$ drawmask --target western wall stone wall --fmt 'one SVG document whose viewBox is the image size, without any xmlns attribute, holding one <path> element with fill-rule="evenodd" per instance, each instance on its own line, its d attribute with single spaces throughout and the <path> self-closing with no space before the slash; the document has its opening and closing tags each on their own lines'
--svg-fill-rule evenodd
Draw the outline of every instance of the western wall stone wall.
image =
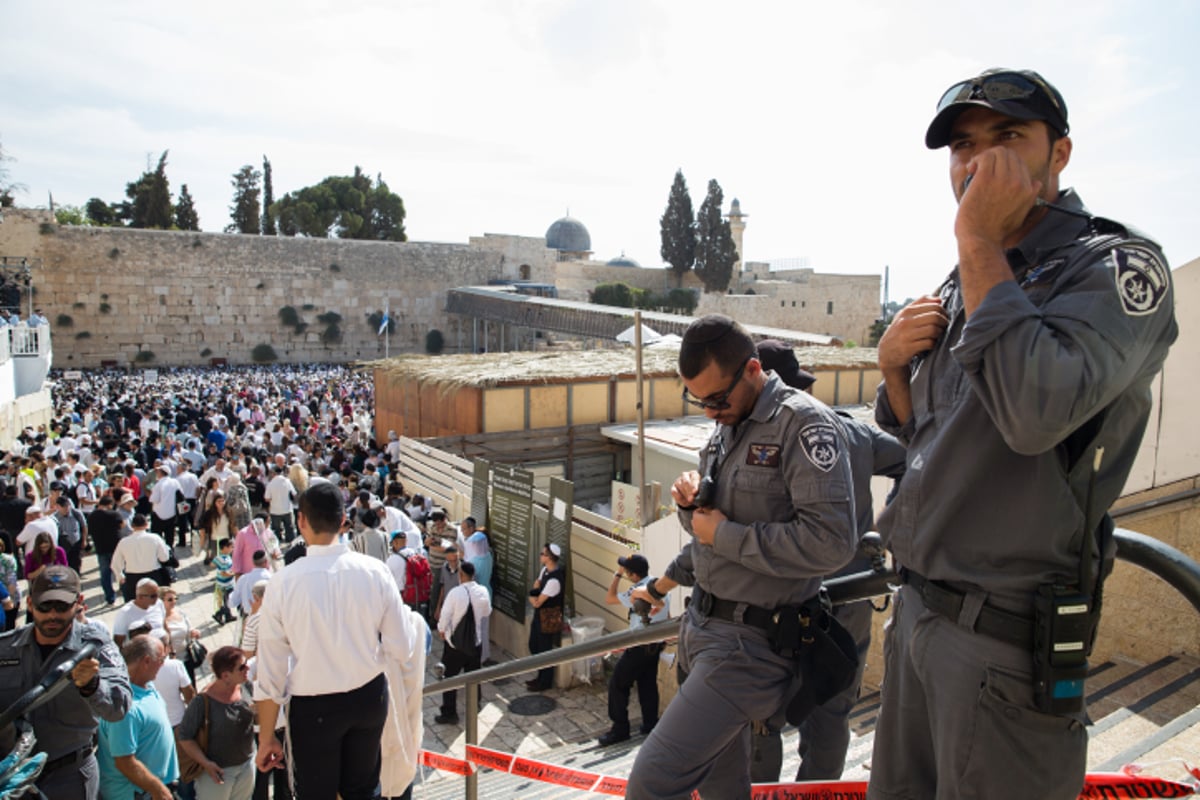
<svg viewBox="0 0 1200 800">
<path fill-rule="evenodd" d="M 247 364 L 256 345 L 271 345 L 281 362 L 346 361 L 383 357 L 385 340 L 367 318 L 388 304 L 396 326 L 389 343 L 391 352 L 424 351 L 427 332 L 440 329 L 448 347 L 453 347 L 452 322 L 444 311 L 446 290 L 455 286 L 519 279 L 522 264 L 532 280 L 552 280 L 554 259 L 539 237 L 479 237 L 469 245 L 437 243 L 394 243 L 64 226 L 27 212 L 7 214 L 0 226 L 0 254 L 41 259 L 34 273 L 36 301 L 53 324 L 56 367 L 99 367 L 103 362 L 179 365 L 209 364 L 212 357 Z M 290 305 L 303 323 L 300 330 L 282 323 L 279 310 Z M 339 315 L 340 340 L 330 336 L 330 324 L 317 318 L 332 313 Z M 68 326 L 57 321 L 60 313 L 72 318 Z"/>
</svg>

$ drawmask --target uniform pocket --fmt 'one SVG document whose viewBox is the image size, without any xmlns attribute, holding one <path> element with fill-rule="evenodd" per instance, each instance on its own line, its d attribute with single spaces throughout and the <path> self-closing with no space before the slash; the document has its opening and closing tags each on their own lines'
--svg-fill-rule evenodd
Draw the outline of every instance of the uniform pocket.
<svg viewBox="0 0 1200 800">
<path fill-rule="evenodd" d="M 1031 707 L 1031 676 L 988 665 L 980 692 L 973 735 L 960 783 L 965 797 L 988 798 L 1036 797 L 1046 800 L 1074 800 L 1081 790 L 1086 767 L 1087 732 L 1083 724 L 1074 717 L 1046 714 Z"/>
</svg>

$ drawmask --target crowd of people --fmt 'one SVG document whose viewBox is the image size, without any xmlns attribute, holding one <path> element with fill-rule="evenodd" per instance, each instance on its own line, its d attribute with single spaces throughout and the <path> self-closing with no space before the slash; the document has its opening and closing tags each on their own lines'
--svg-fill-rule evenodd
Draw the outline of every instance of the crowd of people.
<svg viewBox="0 0 1200 800">
<path fill-rule="evenodd" d="M 57 699 L 31 716 L 47 759 L 39 785 L 54 798 L 291 798 L 291 785 L 306 786 L 309 796 L 375 797 L 382 766 L 358 740 L 344 775 L 329 769 L 329 759 L 282 758 L 282 740 L 302 754 L 313 713 L 324 719 L 328 703 L 361 723 L 360 703 L 345 704 L 336 687 L 379 693 L 378 682 L 391 683 L 391 696 L 420 697 L 425 653 L 437 631 L 449 674 L 478 667 L 487 657 L 492 561 L 489 535 L 469 517 L 456 524 L 427 498 L 406 493 L 395 473 L 399 437 L 375 442 L 370 380 L 342 366 L 163 370 L 152 385 L 120 372 L 97 372 L 54 384 L 54 419 L 43 429 L 26 429 L 0 463 L 0 588 L 8 645 L 41 646 L 29 669 L 66 660 L 89 640 L 101 645 L 76 684 L 93 687 L 91 705 Z M 282 609 L 296 606 L 270 597 L 288 594 L 281 568 L 304 557 L 314 567 L 347 551 L 368 555 L 382 595 L 395 597 L 402 625 L 389 618 L 386 637 L 365 630 L 359 662 L 365 679 L 310 662 L 314 649 L 278 654 L 279 641 L 301 641 L 298 618 L 284 619 Z M 194 554 L 212 585 L 214 626 L 236 625 L 236 644 L 207 652 L 208 621 L 187 619 L 174 586 L 181 559 Z M 81 585 L 83 575 L 98 580 L 105 607 L 116 608 L 110 627 L 87 617 Z M 291 700 L 292 721 L 279 712 L 265 730 L 257 730 L 256 701 L 281 703 Z M 16 699 L 35 673 L 0 679 L 0 705 Z M 362 560 L 357 560 L 332 598 L 362 589 Z M 470 615 L 472 654 L 463 658 L 450 639 Z M 408 671 L 387 681 L 382 664 L 405 660 Z M 403 796 L 412 772 L 391 777 L 392 795 Z M 437 721 L 457 725 L 452 692 Z M 48 721 L 64 712 L 78 723 L 68 732 Z M 381 715 L 365 737 L 386 743 Z M 368 653 L 382 640 L 384 645 L 375 675 Z M 309 746 L 327 748 L 330 733 L 322 721 L 323 739 L 307 739 Z M 421 741 L 419 727 L 404 742 L 412 749 Z M 22 610 L 36 635 L 32 642 L 21 622 Z M 364 607 L 383 607 L 377 597 Z"/>
</svg>

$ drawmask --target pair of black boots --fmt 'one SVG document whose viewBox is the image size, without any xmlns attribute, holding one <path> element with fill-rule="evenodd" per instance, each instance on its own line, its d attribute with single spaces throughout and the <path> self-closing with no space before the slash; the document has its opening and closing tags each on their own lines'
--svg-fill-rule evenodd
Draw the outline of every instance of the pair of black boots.
<svg viewBox="0 0 1200 800">
<path fill-rule="evenodd" d="M 222 606 L 219 610 L 212 615 L 212 618 L 219 626 L 236 621 L 236 617 L 227 606 Z"/>
</svg>

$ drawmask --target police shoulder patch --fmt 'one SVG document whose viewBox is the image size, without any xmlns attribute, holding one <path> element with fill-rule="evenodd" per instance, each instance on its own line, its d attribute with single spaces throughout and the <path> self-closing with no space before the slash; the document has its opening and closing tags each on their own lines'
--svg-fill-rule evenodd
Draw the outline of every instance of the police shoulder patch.
<svg viewBox="0 0 1200 800">
<path fill-rule="evenodd" d="M 806 456 L 816 467 L 825 472 L 829 472 L 837 463 L 840 451 L 840 439 L 837 429 L 829 422 L 816 422 L 805 426 L 801 429 L 799 435 L 800 443 Z"/>
<path fill-rule="evenodd" d="M 1167 268 L 1157 253 L 1147 247 L 1135 244 L 1124 244 L 1112 250 L 1115 285 L 1124 311 L 1129 316 L 1142 316 L 1152 314 L 1161 304 L 1167 293 L 1169 278 Z"/>
</svg>

